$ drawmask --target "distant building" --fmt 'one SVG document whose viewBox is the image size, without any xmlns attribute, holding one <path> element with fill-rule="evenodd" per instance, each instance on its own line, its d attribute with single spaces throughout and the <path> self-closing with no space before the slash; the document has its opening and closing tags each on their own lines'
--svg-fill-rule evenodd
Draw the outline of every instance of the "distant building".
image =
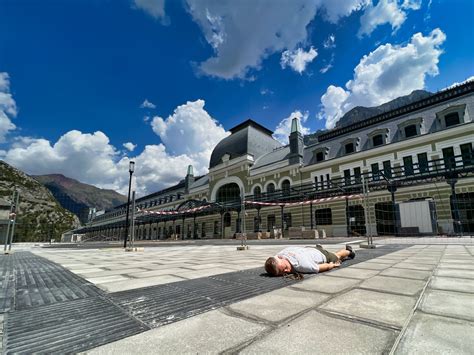
<svg viewBox="0 0 474 355">
<path fill-rule="evenodd" d="M 316 143 L 305 146 L 298 119 L 293 120 L 288 145 L 284 146 L 274 139 L 271 131 L 254 121 L 248 120 L 231 129 L 231 134 L 216 145 L 210 159 L 209 173 L 195 178 L 191 167 L 183 181 L 171 187 L 137 199 L 136 204 L 139 210 L 152 212 L 138 215 L 135 234 L 138 239 L 160 239 L 172 236 L 180 238 L 231 238 L 245 226 L 245 232 L 269 232 L 273 235 L 277 229 L 283 229 L 285 236 L 294 227 L 318 230 L 330 236 L 365 235 L 370 227 L 373 235 L 415 234 L 424 232 L 419 227 L 410 225 L 410 211 L 417 211 L 413 204 L 400 204 L 412 201 L 428 201 L 419 205 L 424 217 L 423 225 L 431 233 L 474 233 L 474 180 L 473 176 L 474 106 L 474 81 L 442 91 L 426 98 L 347 126 L 330 130 L 319 135 Z M 95 218 L 81 232 L 90 235 L 123 238 L 126 206 L 122 205 Z M 371 191 L 369 205 L 359 198 L 336 198 L 342 196 L 362 194 L 362 180 L 369 182 Z M 246 202 L 246 214 L 242 215 L 242 197 Z"/>
</svg>

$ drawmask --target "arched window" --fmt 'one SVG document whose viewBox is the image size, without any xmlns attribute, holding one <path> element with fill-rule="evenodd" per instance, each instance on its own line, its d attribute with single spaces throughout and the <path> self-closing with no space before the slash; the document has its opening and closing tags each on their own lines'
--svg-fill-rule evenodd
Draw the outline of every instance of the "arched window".
<svg viewBox="0 0 474 355">
<path fill-rule="evenodd" d="M 267 193 L 274 193 L 275 191 L 275 185 L 272 183 L 270 183 L 267 187 Z"/>
<path fill-rule="evenodd" d="M 260 186 L 256 186 L 254 189 L 254 194 L 255 198 L 259 198 L 261 194 L 261 190 Z"/>
<path fill-rule="evenodd" d="M 235 183 L 230 183 L 220 187 L 217 193 L 217 202 L 228 203 L 233 203 L 231 202 L 238 203 L 240 200 L 240 190 L 239 186 Z"/>
<path fill-rule="evenodd" d="M 286 196 L 290 194 L 290 181 L 288 180 L 284 180 L 282 183 L 282 190 L 283 196 L 284 194 Z"/>
</svg>

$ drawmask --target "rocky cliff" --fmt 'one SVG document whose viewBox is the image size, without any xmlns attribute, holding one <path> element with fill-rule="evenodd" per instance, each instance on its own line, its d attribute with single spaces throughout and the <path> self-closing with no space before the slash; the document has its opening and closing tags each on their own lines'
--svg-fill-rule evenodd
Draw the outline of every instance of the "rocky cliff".
<svg viewBox="0 0 474 355">
<path fill-rule="evenodd" d="M 59 205 L 50 191 L 37 181 L 19 170 L 0 160 L 0 197 L 4 200 L 10 203 L 13 190 L 16 189 L 20 192 L 20 198 L 19 207 L 17 211 L 17 225 L 14 239 L 16 242 L 29 241 L 46 241 L 52 238 L 58 240 L 63 232 L 79 226 L 80 222 L 76 216 Z M 1 230 L 0 240 L 3 240 L 5 232 Z"/>
</svg>

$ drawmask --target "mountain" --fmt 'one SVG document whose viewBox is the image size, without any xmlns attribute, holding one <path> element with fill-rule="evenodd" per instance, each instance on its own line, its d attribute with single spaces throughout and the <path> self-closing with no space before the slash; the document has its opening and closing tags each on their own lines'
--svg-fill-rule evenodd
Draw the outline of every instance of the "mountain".
<svg viewBox="0 0 474 355">
<path fill-rule="evenodd" d="M 353 108 L 343 115 L 337 123 L 336 122 L 335 128 L 341 128 L 377 115 L 409 104 L 426 98 L 434 94 L 430 92 L 422 90 L 416 90 L 408 95 L 400 97 L 375 107 L 368 107 L 358 106 Z M 307 145 L 313 144 L 318 142 L 318 136 L 326 131 L 321 130 L 314 133 L 304 136 L 304 143 Z"/>
<path fill-rule="evenodd" d="M 427 91 L 421 90 L 416 90 L 408 95 L 399 97 L 386 103 L 380 105 L 375 107 L 366 107 L 358 106 L 353 108 L 344 115 L 336 124 L 336 128 L 344 127 L 357 122 L 365 120 L 369 118 L 385 112 L 390 111 L 395 109 L 409 104 L 426 98 L 432 95 L 432 93 Z"/>
<path fill-rule="evenodd" d="M 14 240 L 15 242 L 36 241 L 46 241 L 53 238 L 59 240 L 63 232 L 77 227 L 81 224 L 76 216 L 59 205 L 50 191 L 34 179 L 17 169 L 0 160 L 0 197 L 8 207 L 11 202 L 13 190 L 16 188 L 19 192 L 19 205 L 17 211 L 17 221 Z M 6 226 L 0 223 L 0 234 L 2 237 L 2 242 L 6 232 L 1 228 Z"/>
<path fill-rule="evenodd" d="M 60 174 L 52 174 L 48 175 L 37 175 L 32 177 L 49 189 L 62 206 L 78 216 L 82 223 L 87 222 L 89 212 L 89 208 L 95 208 L 98 210 L 107 210 L 119 205 L 127 202 L 127 197 L 120 194 L 112 190 L 102 189 L 83 183 Z"/>
</svg>

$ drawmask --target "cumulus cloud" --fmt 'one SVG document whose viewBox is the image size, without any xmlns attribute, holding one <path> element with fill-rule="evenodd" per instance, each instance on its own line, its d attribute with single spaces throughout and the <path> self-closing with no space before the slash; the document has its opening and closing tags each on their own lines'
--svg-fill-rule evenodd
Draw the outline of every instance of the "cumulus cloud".
<svg viewBox="0 0 474 355">
<path fill-rule="evenodd" d="M 127 142 L 123 144 L 123 147 L 127 149 L 127 150 L 131 152 L 134 151 L 137 146 L 137 145 L 130 142 Z"/>
<path fill-rule="evenodd" d="M 212 118 L 204 108 L 205 100 L 198 100 L 178 106 L 173 113 L 165 119 L 156 115 L 151 122 L 152 129 L 160 138 L 170 152 L 175 155 L 185 154 L 199 162 L 197 170 L 203 172 L 202 168 L 208 166 L 210 156 L 215 145 L 221 140 L 229 134 L 216 120 Z"/>
<path fill-rule="evenodd" d="M 289 141 L 289 137 L 291 130 L 291 124 L 293 118 L 298 118 L 300 121 L 302 132 L 300 132 L 304 135 L 310 134 L 310 130 L 304 126 L 309 116 L 309 114 L 306 110 L 303 114 L 301 111 L 297 110 L 292 112 L 289 116 L 281 120 L 277 126 L 274 132 L 273 137 L 277 140 L 286 145 Z"/>
<path fill-rule="evenodd" d="M 312 47 L 307 51 L 305 51 L 301 48 L 291 51 L 287 50 L 282 53 L 280 63 L 283 70 L 288 66 L 292 68 L 295 71 L 301 74 L 306 70 L 306 66 L 314 60 L 318 54 L 316 50 Z"/>
<path fill-rule="evenodd" d="M 369 54 L 364 56 L 354 70 L 354 78 L 346 83 L 346 89 L 330 85 L 325 94 L 321 97 L 322 109 L 318 116 L 326 118 L 326 128 L 332 128 L 342 115 L 355 106 L 376 106 L 401 96 L 406 95 L 417 89 L 425 88 L 425 79 L 427 75 L 435 77 L 438 73 L 438 67 L 439 57 L 443 52 L 440 46 L 444 43 L 446 36 L 440 29 L 436 29 L 426 36 L 418 32 L 413 35 L 410 42 L 404 46 L 388 44 L 382 45 Z"/>
<path fill-rule="evenodd" d="M 375 7 L 372 3 L 369 5 L 360 19 L 361 26 L 358 33 L 358 36 L 369 35 L 380 25 L 386 24 L 390 24 L 393 31 L 397 31 L 406 19 L 406 14 L 399 6 L 396 0 L 380 0 Z"/>
<path fill-rule="evenodd" d="M 140 108 L 149 109 L 155 109 L 156 107 L 156 105 L 146 99 L 145 99 L 143 103 L 140 106 Z"/>
<path fill-rule="evenodd" d="M 165 17 L 165 0 L 133 0 L 133 3 L 136 8 L 141 10 L 145 12 L 149 15 L 156 19 L 161 19 L 162 21 Z"/>
<path fill-rule="evenodd" d="M 30 174 L 39 174 L 60 173 L 86 183 L 126 193 L 128 181 L 128 162 L 133 159 L 136 163 L 135 175 L 137 180 L 137 194 L 142 195 L 153 192 L 179 182 L 185 176 L 188 165 L 193 165 L 196 174 L 202 174 L 207 172 L 211 152 L 217 142 L 228 134 L 204 109 L 204 100 L 192 101 L 176 108 L 173 114 L 166 119 L 155 117 L 152 122 L 152 128 L 162 139 L 162 144 L 145 146 L 143 151 L 135 156 L 123 157 L 118 149 L 111 144 L 109 139 L 103 132 L 85 133 L 75 130 L 67 132 L 54 143 L 43 138 L 17 137 L 8 150 L 0 152 L 3 159 L 14 166 Z M 122 145 L 131 151 L 137 146 L 129 142 Z"/>
<path fill-rule="evenodd" d="M 354 11 L 361 9 L 368 2 L 366 0 L 327 1 L 317 0 L 294 0 L 290 1 L 282 0 L 266 0 L 244 1 L 223 0 L 219 1 L 209 0 L 187 0 L 188 10 L 194 20 L 200 27 L 206 40 L 214 50 L 214 56 L 200 63 L 198 67 L 201 73 L 225 79 L 232 79 L 236 78 L 247 79 L 250 69 L 259 69 L 263 60 L 271 54 L 281 52 L 286 50 L 293 51 L 307 40 L 307 27 L 316 14 L 318 9 L 322 10 L 326 19 L 334 23 L 341 17 L 350 15 Z"/>
<path fill-rule="evenodd" d="M 17 115 L 17 110 L 16 103 L 12 96 L 10 92 L 10 82 L 8 73 L 4 72 L 0 72 L 0 143 L 3 143 L 7 134 L 12 131 L 16 128 L 15 124 L 10 120 Z"/>
</svg>

